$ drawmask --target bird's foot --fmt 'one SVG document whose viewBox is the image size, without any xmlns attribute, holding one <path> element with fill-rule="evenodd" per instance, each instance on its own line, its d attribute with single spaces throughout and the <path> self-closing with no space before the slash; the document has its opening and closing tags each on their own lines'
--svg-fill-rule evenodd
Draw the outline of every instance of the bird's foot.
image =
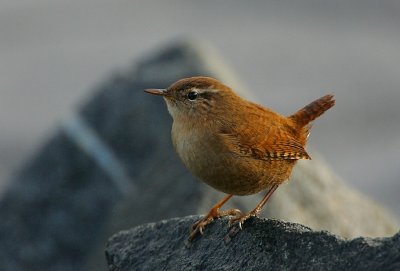
<svg viewBox="0 0 400 271">
<path fill-rule="evenodd" d="M 259 213 L 259 211 L 255 210 L 252 211 L 245 214 L 241 214 L 237 216 L 233 217 L 229 220 L 229 226 L 237 224 L 240 230 L 242 229 L 242 226 L 246 220 L 247 220 L 251 217 L 258 217 Z"/>
<path fill-rule="evenodd" d="M 211 209 L 209 213 L 203 218 L 198 221 L 192 225 L 190 234 L 188 240 L 191 241 L 196 237 L 199 232 L 202 236 L 203 235 L 204 229 L 207 225 L 211 223 L 214 219 L 223 217 L 228 216 L 232 216 L 236 217 L 242 215 L 241 211 L 237 209 L 231 209 L 224 211 L 221 212 L 217 209 Z"/>
</svg>

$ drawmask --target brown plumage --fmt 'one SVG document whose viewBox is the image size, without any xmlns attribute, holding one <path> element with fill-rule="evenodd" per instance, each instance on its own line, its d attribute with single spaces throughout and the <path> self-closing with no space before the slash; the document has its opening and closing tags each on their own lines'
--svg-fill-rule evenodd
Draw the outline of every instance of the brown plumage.
<svg viewBox="0 0 400 271">
<path fill-rule="evenodd" d="M 173 118 L 172 135 L 173 144 L 179 156 L 188 169 L 204 182 L 218 190 L 228 194 L 225 198 L 214 206 L 206 217 L 195 224 L 190 235 L 191 239 L 215 218 L 227 215 L 234 215 L 230 222 L 242 224 L 249 216 L 257 215 L 267 200 L 281 183 L 288 179 L 297 159 L 311 159 L 304 147 L 306 143 L 310 128 L 310 123 L 334 105 L 333 95 L 327 95 L 311 103 L 287 118 L 271 110 L 241 98 L 228 87 L 213 78 L 205 77 L 193 77 L 180 80 L 164 90 L 145 90 L 149 93 L 163 96 L 167 104 L 169 111 Z M 256 193 L 263 190 L 268 190 L 267 194 L 257 207 L 252 211 L 243 215 L 237 208 L 223 212 L 218 209 L 233 195 L 247 195 Z"/>
</svg>

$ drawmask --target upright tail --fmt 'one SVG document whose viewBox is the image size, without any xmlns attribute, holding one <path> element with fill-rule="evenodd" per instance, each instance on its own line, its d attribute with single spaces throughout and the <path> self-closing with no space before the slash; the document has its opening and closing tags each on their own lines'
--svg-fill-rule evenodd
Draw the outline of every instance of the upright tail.
<svg viewBox="0 0 400 271">
<path fill-rule="evenodd" d="M 291 119 L 300 127 L 304 127 L 312 121 L 314 120 L 321 115 L 335 104 L 335 101 L 333 95 L 326 95 L 312 102 L 289 117 Z"/>
</svg>

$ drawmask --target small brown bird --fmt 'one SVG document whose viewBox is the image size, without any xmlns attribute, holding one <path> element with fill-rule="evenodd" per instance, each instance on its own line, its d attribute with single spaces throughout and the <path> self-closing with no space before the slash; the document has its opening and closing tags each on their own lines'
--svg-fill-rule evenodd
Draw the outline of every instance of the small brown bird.
<svg viewBox="0 0 400 271">
<path fill-rule="evenodd" d="M 212 78 L 206 77 L 192 77 L 177 81 L 166 89 L 149 89 L 145 92 L 163 97 L 173 119 L 172 132 L 172 140 L 174 148 L 185 165 L 193 174 L 212 187 L 227 194 L 221 201 L 214 205 L 206 216 L 193 225 L 189 240 L 193 239 L 200 231 L 202 235 L 205 226 L 215 219 L 225 216 L 234 216 L 230 219 L 230 223 L 238 223 L 240 228 L 243 222 L 252 216 L 257 216 L 262 208 L 279 185 L 288 179 L 297 160 L 302 159 L 312 159 L 304 149 L 311 127 L 310 122 L 318 117 L 333 106 L 335 102 L 332 95 L 327 95 L 309 104 L 292 115 L 286 117 L 240 97 L 227 86 Z M 266 195 L 253 211 L 243 214 L 237 209 L 220 211 L 221 206 L 225 203 L 234 195 L 248 195 L 253 194 L 267 189 Z"/>
</svg>

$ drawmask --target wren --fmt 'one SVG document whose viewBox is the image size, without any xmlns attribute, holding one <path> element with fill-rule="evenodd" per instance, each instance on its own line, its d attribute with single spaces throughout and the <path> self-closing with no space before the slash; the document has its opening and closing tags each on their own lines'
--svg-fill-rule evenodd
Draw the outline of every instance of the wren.
<svg viewBox="0 0 400 271">
<path fill-rule="evenodd" d="M 213 206 L 207 215 L 192 226 L 189 241 L 199 233 L 203 234 L 204 227 L 217 218 L 231 215 L 230 224 L 238 223 L 239 227 L 251 216 L 258 216 L 262 208 L 280 184 L 289 178 L 296 161 L 300 159 L 311 159 L 304 148 L 311 128 L 311 122 L 335 104 L 334 95 L 326 95 L 316 100 L 288 117 L 279 114 L 269 109 L 244 99 L 233 92 L 231 88 L 210 77 L 192 77 L 179 80 L 166 89 L 147 89 L 145 92 L 163 97 L 173 120 L 171 136 L 174 148 L 184 164 L 191 172 L 201 180 L 212 187 L 227 194 L 224 198 Z M 254 210 L 244 214 L 238 209 L 220 211 L 221 206 L 225 203 L 234 195 L 248 195 L 257 193 L 264 190 L 268 192 Z"/>
</svg>

